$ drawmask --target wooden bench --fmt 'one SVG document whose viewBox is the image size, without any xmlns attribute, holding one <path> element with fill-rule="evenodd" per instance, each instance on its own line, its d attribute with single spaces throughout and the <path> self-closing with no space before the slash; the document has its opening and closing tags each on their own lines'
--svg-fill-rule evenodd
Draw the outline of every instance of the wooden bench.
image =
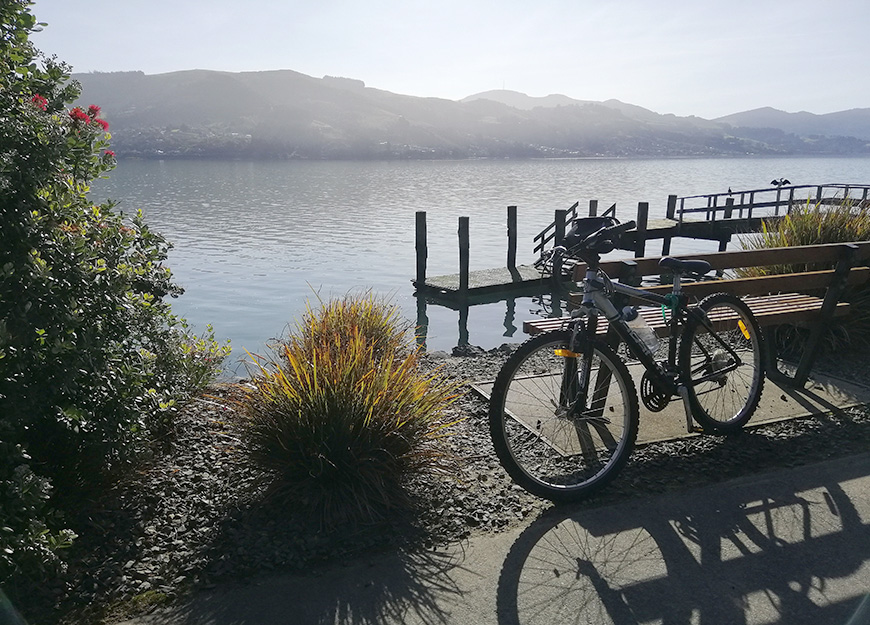
<svg viewBox="0 0 870 625">
<path fill-rule="evenodd" d="M 715 292 L 728 292 L 743 298 L 767 334 L 767 345 L 772 346 L 772 331 L 775 326 L 786 324 L 809 327 L 810 335 L 793 377 L 778 370 L 775 350 L 769 348 L 767 358 L 768 377 L 776 382 L 798 387 L 805 385 L 823 336 L 833 318 L 848 315 L 849 303 L 840 300 L 845 289 L 867 283 L 870 278 L 870 242 L 847 243 L 684 255 L 675 258 L 705 260 L 720 274 L 742 268 L 800 264 L 835 265 L 833 269 L 748 278 L 727 277 L 683 284 L 683 291 L 697 300 Z M 601 267 L 610 277 L 627 284 L 640 285 L 645 278 L 663 275 L 658 265 L 660 256 L 635 259 L 602 262 Z M 523 325 L 524 332 L 534 334 L 562 327 L 569 317 L 525 321 Z M 668 332 L 662 313 L 653 307 L 639 310 L 660 337 L 666 336 Z M 660 293 L 670 292 L 672 286 L 665 284 L 640 288 Z M 574 268 L 574 280 L 580 283 L 587 267 L 581 263 Z M 574 306 L 578 305 L 582 294 L 572 294 L 568 300 Z M 607 325 L 604 321 L 598 331 L 603 334 L 607 332 Z M 821 296 L 807 295 L 807 291 L 819 291 Z M 616 302 L 621 306 L 631 302 Z"/>
</svg>

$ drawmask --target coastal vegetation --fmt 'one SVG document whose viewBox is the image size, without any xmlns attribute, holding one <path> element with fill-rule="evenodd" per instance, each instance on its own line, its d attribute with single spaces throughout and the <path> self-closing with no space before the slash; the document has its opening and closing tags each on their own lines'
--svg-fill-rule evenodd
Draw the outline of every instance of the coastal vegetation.
<svg viewBox="0 0 870 625">
<path fill-rule="evenodd" d="M 761 232 L 744 235 L 739 239 L 743 249 L 760 249 L 870 240 L 870 204 L 845 197 L 839 204 L 832 206 L 815 203 L 808 199 L 805 203 L 792 206 L 787 215 L 780 219 L 763 222 Z M 851 303 L 851 312 L 844 320 L 835 322 L 828 334 L 828 349 L 870 346 L 870 288 L 865 285 L 848 290 L 843 299 Z M 833 269 L 833 264 L 815 263 L 808 259 L 806 263 L 798 265 L 778 265 L 741 269 L 739 277 L 751 277 Z M 804 330 L 784 325 L 777 331 L 777 340 L 782 347 L 800 350 L 803 343 Z"/>
<path fill-rule="evenodd" d="M 199 337 L 190 332 L 184 320 L 172 314 L 168 299 L 182 292 L 164 263 L 170 245 L 138 215 L 126 216 L 115 211 L 111 202 L 94 206 L 87 197 L 91 181 L 107 174 L 115 165 L 115 155 L 109 148 L 109 125 L 98 106 L 72 107 L 80 93 L 65 64 L 42 56 L 28 38 L 39 26 L 27 0 L 13 0 L 0 4 L 0 321 L 0 585 L 14 600 L 28 595 L 65 570 L 61 553 L 75 543 L 76 531 L 67 524 L 62 511 L 79 507 L 85 494 L 136 461 L 155 439 L 171 431 L 178 407 L 212 380 L 230 349 L 215 342 L 210 330 Z"/>
<path fill-rule="evenodd" d="M 448 468 L 451 460 L 436 443 L 450 428 L 444 420 L 445 408 L 456 399 L 456 384 L 450 383 L 436 373 L 421 373 L 409 323 L 401 319 L 398 308 L 368 293 L 322 302 L 316 310 L 309 308 L 292 335 L 276 344 L 274 358 L 264 365 L 259 362 L 250 383 L 241 387 L 245 395 L 238 405 L 246 418 L 244 429 L 254 460 L 271 475 L 271 495 L 306 509 L 328 527 L 355 520 L 372 521 L 408 502 L 405 484 L 411 474 Z"/>
</svg>

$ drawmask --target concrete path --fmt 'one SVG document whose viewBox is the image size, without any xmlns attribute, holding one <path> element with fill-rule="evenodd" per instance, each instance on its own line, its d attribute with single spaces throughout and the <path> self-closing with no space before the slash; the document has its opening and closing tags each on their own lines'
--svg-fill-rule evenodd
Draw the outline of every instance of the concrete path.
<svg viewBox="0 0 870 625">
<path fill-rule="evenodd" d="M 803 389 L 796 389 L 778 385 L 766 378 L 759 405 L 749 422 L 750 426 L 815 414 L 823 414 L 835 409 L 846 409 L 852 406 L 870 404 L 870 387 L 854 384 L 842 379 L 814 372 Z M 673 400 L 663 411 L 655 413 L 648 410 L 639 401 L 640 413 L 637 443 L 642 444 L 688 437 L 685 410 L 681 401 Z M 644 371 L 643 366 L 638 363 L 629 363 L 628 367 L 636 386 L 639 390 Z M 488 401 L 493 383 L 488 381 L 473 384 L 472 388 Z M 782 369 L 790 373 L 786 364 Z"/>
<path fill-rule="evenodd" d="M 179 607 L 129 621 L 124 625 L 263 625 L 310 624 L 399 625 L 472 624 L 476 625 L 633 624 L 713 624 L 864 625 L 870 622 L 870 606 L 863 601 L 870 588 L 870 453 L 810 466 L 774 472 L 703 488 L 593 509 L 559 507 L 524 528 L 500 534 L 477 536 L 461 544 L 420 555 L 381 555 L 307 575 L 267 577 L 248 584 L 222 586 L 199 595 Z"/>
</svg>

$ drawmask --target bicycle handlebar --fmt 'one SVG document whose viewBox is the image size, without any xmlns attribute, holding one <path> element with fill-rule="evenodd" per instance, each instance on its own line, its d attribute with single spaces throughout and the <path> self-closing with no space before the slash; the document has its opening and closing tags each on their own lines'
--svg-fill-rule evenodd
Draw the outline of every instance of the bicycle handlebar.
<svg viewBox="0 0 870 625">
<path fill-rule="evenodd" d="M 623 223 L 610 226 L 606 226 L 585 237 L 581 244 L 584 247 L 591 247 L 599 241 L 615 235 L 619 235 L 636 227 L 636 223 L 633 219 Z"/>
</svg>

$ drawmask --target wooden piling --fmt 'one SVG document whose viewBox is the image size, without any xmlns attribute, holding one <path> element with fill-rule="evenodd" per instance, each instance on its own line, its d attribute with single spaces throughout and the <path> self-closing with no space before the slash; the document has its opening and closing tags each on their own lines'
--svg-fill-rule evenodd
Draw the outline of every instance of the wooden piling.
<svg viewBox="0 0 870 625">
<path fill-rule="evenodd" d="M 426 211 L 416 211 L 416 218 L 415 240 L 416 254 L 416 283 L 422 284 L 426 281 L 427 259 L 428 257 Z"/>
<path fill-rule="evenodd" d="M 459 217 L 458 235 L 459 243 L 459 288 L 460 292 L 468 291 L 469 273 L 470 240 L 469 233 L 469 217 Z"/>
<path fill-rule="evenodd" d="M 561 246 L 564 242 L 566 231 L 566 216 L 568 211 L 563 209 L 555 209 L 554 223 L 555 227 L 554 234 L 554 246 Z M 557 285 L 562 275 L 562 255 L 553 258 L 552 274 L 552 278 Z"/>
<path fill-rule="evenodd" d="M 589 201 L 589 207 L 588 216 L 593 217 L 597 216 L 598 204 L 598 199 L 594 199 Z"/>
<path fill-rule="evenodd" d="M 668 196 L 666 211 L 666 218 L 673 220 L 675 219 L 677 204 L 677 196 L 672 194 Z M 672 240 L 672 236 L 664 236 L 662 242 L 662 250 L 661 255 L 666 256 L 670 253 L 670 249 Z"/>
<path fill-rule="evenodd" d="M 635 257 L 639 258 L 644 256 L 648 225 L 649 206 L 649 202 L 639 202 L 638 206 L 636 222 Z"/>
<path fill-rule="evenodd" d="M 558 246 L 563 244 L 566 232 L 566 216 L 568 211 L 563 209 L 556 209 L 554 221 L 555 228 L 554 241 L 554 245 Z"/>
<path fill-rule="evenodd" d="M 676 210 L 677 204 L 677 199 L 678 199 L 676 195 L 669 195 L 667 200 L 666 217 L 668 219 L 675 219 Z"/>
<path fill-rule="evenodd" d="M 734 198 L 729 197 L 726 200 L 724 212 L 724 219 L 731 219 L 733 215 Z M 723 252 L 727 250 L 728 243 L 730 242 L 731 234 L 726 234 L 719 240 L 719 252 Z"/>
<path fill-rule="evenodd" d="M 516 259 L 518 239 L 517 212 L 517 206 L 507 206 L 507 235 L 508 239 L 507 260 L 507 268 L 512 269 L 516 269 Z"/>
</svg>

